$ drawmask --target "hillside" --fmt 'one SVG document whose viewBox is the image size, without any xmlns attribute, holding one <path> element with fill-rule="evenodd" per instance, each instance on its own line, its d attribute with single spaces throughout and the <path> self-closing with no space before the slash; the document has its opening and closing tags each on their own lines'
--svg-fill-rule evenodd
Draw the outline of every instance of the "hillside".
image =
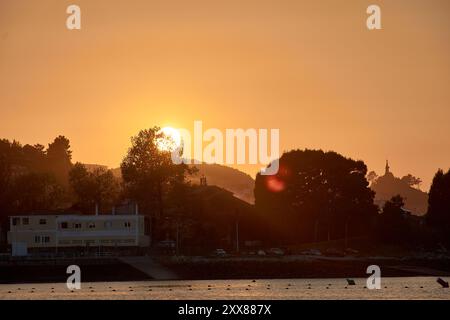
<svg viewBox="0 0 450 320">
<path fill-rule="evenodd" d="M 249 203 L 254 203 L 254 196 L 253 192 L 254 188 L 254 180 L 250 175 L 238 170 L 227 166 L 215 164 L 196 164 L 195 167 L 199 170 L 197 174 L 189 178 L 194 184 L 199 182 L 200 177 L 203 175 L 206 177 L 208 185 L 216 185 L 233 193 L 237 197 Z"/>
<path fill-rule="evenodd" d="M 236 169 L 226 166 L 215 164 L 196 164 L 195 166 L 199 171 L 194 175 L 189 176 L 188 179 L 194 184 L 199 184 L 200 177 L 205 176 L 207 180 L 207 185 L 215 185 L 231 192 L 238 198 L 252 204 L 254 203 L 254 196 L 253 192 L 254 186 L 254 179 L 249 175 Z M 120 167 L 112 169 L 114 175 L 119 178 L 121 177 Z"/>
<path fill-rule="evenodd" d="M 399 178 L 394 176 L 391 172 L 387 172 L 386 174 L 377 178 L 371 185 L 372 190 L 376 191 L 375 198 L 375 202 L 381 208 L 387 200 L 390 200 L 394 196 L 399 194 L 405 199 L 405 208 L 416 215 L 423 215 L 426 213 L 428 205 L 428 194 L 421 190 L 410 186 Z"/>
</svg>

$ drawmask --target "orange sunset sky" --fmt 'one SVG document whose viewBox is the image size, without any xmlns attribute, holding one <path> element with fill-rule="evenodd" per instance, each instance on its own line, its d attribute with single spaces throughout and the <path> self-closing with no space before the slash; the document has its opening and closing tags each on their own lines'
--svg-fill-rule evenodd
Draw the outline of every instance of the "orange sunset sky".
<svg viewBox="0 0 450 320">
<path fill-rule="evenodd" d="M 272 0 L 213 0 L 200 1 L 144 0 L 0 0 L 0 138 L 16 139 L 23 143 L 47 143 L 61 133 L 71 140 L 74 161 L 118 167 L 130 143 L 129 138 L 141 129 L 155 125 L 192 128 L 194 120 L 202 120 L 205 128 L 279 128 L 281 149 L 302 148 L 319 148 L 336 151 L 350 157 L 364 160 L 370 169 L 382 174 L 386 158 L 397 176 L 411 173 L 422 178 L 426 190 L 437 168 L 450 168 L 450 0 L 345 0 Z M 366 27 L 366 7 L 377 3 L 382 9 L 382 30 L 369 31 Z M 66 30 L 66 7 L 71 4 L 80 5 L 82 15 L 82 30 Z"/>
</svg>

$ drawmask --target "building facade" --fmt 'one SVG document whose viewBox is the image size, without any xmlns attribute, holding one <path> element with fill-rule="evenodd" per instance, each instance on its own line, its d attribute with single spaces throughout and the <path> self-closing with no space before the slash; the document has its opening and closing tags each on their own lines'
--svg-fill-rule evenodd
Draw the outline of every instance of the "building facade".
<svg viewBox="0 0 450 320">
<path fill-rule="evenodd" d="M 71 251 L 76 252 L 97 251 L 105 252 L 130 248 L 144 248 L 149 246 L 149 237 L 146 233 L 146 221 L 144 216 L 140 215 L 31 215 L 27 216 L 10 216 L 10 228 L 7 237 L 13 256 L 22 256 L 36 252 L 45 252 L 54 253 Z"/>
</svg>

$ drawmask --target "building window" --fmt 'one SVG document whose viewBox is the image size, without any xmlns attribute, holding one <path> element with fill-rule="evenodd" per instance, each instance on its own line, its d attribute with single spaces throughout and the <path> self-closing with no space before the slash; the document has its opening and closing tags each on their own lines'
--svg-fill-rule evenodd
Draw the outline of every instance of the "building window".
<svg viewBox="0 0 450 320">
<path fill-rule="evenodd" d="M 67 229 L 68 227 L 68 223 L 66 222 L 62 222 L 61 225 L 61 229 Z"/>
<path fill-rule="evenodd" d="M 22 218 L 22 224 L 25 225 L 29 225 L 29 218 Z"/>
<path fill-rule="evenodd" d="M 74 228 L 77 229 L 81 229 L 82 226 L 81 223 L 74 223 Z"/>
<path fill-rule="evenodd" d="M 88 225 L 88 228 L 91 229 L 95 228 L 96 227 L 94 222 L 90 222 Z"/>
<path fill-rule="evenodd" d="M 35 236 L 34 239 L 35 244 L 36 243 L 40 243 L 41 241 L 41 237 L 39 236 Z"/>
<path fill-rule="evenodd" d="M 20 218 L 13 218 L 12 221 L 12 225 L 15 226 L 20 224 Z"/>
<path fill-rule="evenodd" d="M 50 237 L 48 236 L 44 236 L 43 239 L 43 243 L 49 243 L 50 241 Z"/>
<path fill-rule="evenodd" d="M 47 224 L 47 220 L 45 219 L 40 219 L 39 222 L 40 225 L 44 225 Z"/>
<path fill-rule="evenodd" d="M 127 221 L 125 223 L 124 221 L 124 226 L 128 228 L 132 227 L 131 226 L 131 222 Z"/>
</svg>

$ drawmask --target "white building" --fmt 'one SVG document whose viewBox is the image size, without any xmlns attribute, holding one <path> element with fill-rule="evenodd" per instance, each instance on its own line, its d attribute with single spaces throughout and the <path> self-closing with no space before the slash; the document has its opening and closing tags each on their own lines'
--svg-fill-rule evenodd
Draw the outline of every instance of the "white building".
<svg viewBox="0 0 450 320">
<path fill-rule="evenodd" d="M 7 235 L 8 243 L 11 247 L 13 256 L 23 256 L 33 252 L 54 252 L 69 251 L 82 252 L 97 249 L 101 251 L 111 251 L 125 249 L 149 247 L 149 236 L 145 235 L 146 228 L 145 217 L 141 215 L 28 215 L 24 216 L 10 216 L 10 230 Z"/>
</svg>

